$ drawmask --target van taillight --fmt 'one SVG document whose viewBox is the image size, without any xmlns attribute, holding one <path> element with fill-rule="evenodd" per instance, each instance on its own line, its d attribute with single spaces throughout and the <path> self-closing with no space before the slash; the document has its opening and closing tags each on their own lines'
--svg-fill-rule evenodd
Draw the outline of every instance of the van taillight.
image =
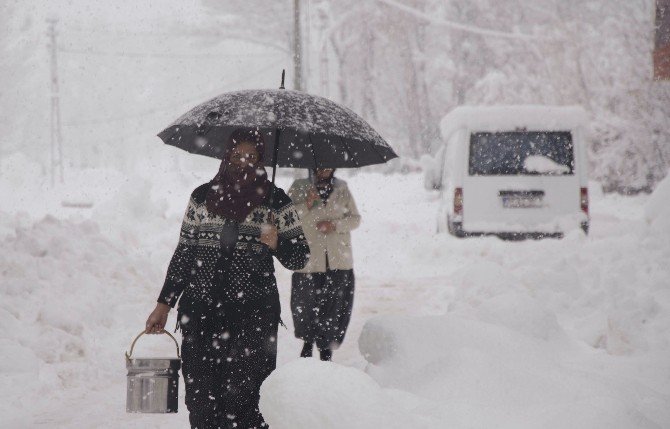
<svg viewBox="0 0 670 429">
<path fill-rule="evenodd" d="M 584 213 L 588 215 L 589 213 L 588 188 L 580 188 L 580 203 L 581 209 Z"/>
<path fill-rule="evenodd" d="M 462 215 L 463 213 L 463 189 L 461 188 L 455 188 L 454 195 L 454 203 L 453 201 L 454 208 L 454 214 L 457 215 Z"/>
</svg>

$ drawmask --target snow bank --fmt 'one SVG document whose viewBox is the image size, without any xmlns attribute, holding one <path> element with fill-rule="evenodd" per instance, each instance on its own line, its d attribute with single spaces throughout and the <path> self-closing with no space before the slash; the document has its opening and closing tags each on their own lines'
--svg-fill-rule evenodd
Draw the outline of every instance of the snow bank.
<svg viewBox="0 0 670 429">
<path fill-rule="evenodd" d="M 2 209 L 13 213 L 22 212 L 28 218 L 36 220 L 48 215 L 63 219 L 74 215 L 84 218 L 95 216 L 102 227 L 111 224 L 120 227 L 145 224 L 147 220 L 182 214 L 191 191 L 198 185 L 207 181 L 217 170 L 217 162 L 194 160 L 182 171 L 167 171 L 165 166 L 149 164 L 136 174 L 128 175 L 112 168 L 69 169 L 65 171 L 64 184 L 57 179 L 55 185 L 51 186 L 51 179 L 39 164 L 19 152 L 0 159 L 0 198 L 4 203 Z M 190 172 L 189 167 L 196 171 Z"/>
<path fill-rule="evenodd" d="M 645 216 L 647 221 L 653 229 L 660 233 L 670 234 L 670 174 L 665 179 L 660 182 L 652 194 L 645 207 Z"/>
<path fill-rule="evenodd" d="M 424 154 L 421 158 L 420 162 L 422 166 L 424 174 L 424 189 L 431 191 L 442 189 L 442 182 L 444 170 L 444 166 L 446 151 L 446 145 L 442 145 L 436 152 L 434 156 Z"/>
<path fill-rule="evenodd" d="M 21 153 L 16 153 L 8 156 L 0 161 L 0 197 L 5 203 L 4 210 L 20 210 L 26 213 L 31 218 L 36 219 L 49 215 L 64 217 L 70 214 L 82 213 L 82 209 L 86 209 L 119 197 L 119 193 L 138 188 L 143 189 L 147 187 L 139 177 L 130 178 L 115 169 L 89 169 L 66 171 L 66 184 L 62 184 L 56 178 L 56 184 L 52 186 L 50 177 L 43 171 L 42 167 Z"/>
<path fill-rule="evenodd" d="M 555 351 L 566 347 L 567 338 L 557 322 L 554 314 L 543 308 L 541 302 L 520 294 L 504 293 L 489 300 L 468 312 L 460 311 L 442 316 L 419 317 L 403 316 L 377 316 L 367 321 L 359 338 L 359 349 L 369 363 L 386 368 L 393 365 L 393 383 L 405 378 L 410 383 L 416 382 L 415 373 L 446 359 L 451 361 L 458 348 L 486 351 L 493 344 L 497 349 L 498 357 L 516 358 L 519 346 L 525 346 L 528 352 L 535 349 L 534 354 L 542 353 L 536 345 L 541 342 L 552 343 L 553 350 L 540 357 L 551 360 Z"/>
<path fill-rule="evenodd" d="M 133 337 L 141 330 L 162 281 L 162 267 L 146 257 L 147 249 L 140 251 L 115 243 L 104 236 L 95 222 L 60 220 L 50 216 L 34 223 L 25 221 L 19 214 L 13 217 L 0 213 L 6 233 L 1 240 L 0 265 L 0 318 L 4 326 L 0 333 L 0 348 L 2 355 L 0 366 L 0 383 L 11 388 L 0 390 L 0 412 L 7 427 L 33 427 L 39 419 L 62 405 L 53 398 L 67 391 L 81 392 L 93 397 L 110 388 L 120 414 L 124 413 L 125 365 L 123 355 Z M 173 356 L 172 344 L 163 338 L 150 337 L 138 344 L 140 354 Z M 104 426 L 104 416 L 90 416 L 91 410 L 83 410 L 79 417 L 87 416 L 86 425 Z"/>
<path fill-rule="evenodd" d="M 439 404 L 440 427 L 502 427 L 506 428 L 531 427 L 554 428 L 578 427 L 599 428 L 658 428 L 670 420 L 670 411 L 660 411 L 668 398 L 651 389 L 622 380 L 615 374 L 594 374 L 595 365 L 591 366 L 592 352 L 585 347 L 568 341 L 552 317 L 543 311 L 534 311 L 531 299 L 519 304 L 503 303 L 499 301 L 481 314 L 474 312 L 431 317 L 376 317 L 367 322 L 359 340 L 360 350 L 371 364 L 366 371 L 383 386 L 400 389 Z M 540 327 L 530 328 L 535 332 L 528 332 L 528 325 L 539 321 Z"/>
<path fill-rule="evenodd" d="M 369 376 L 359 370 L 312 358 L 296 360 L 285 365 L 271 374 L 262 385 L 260 405 L 262 414 L 272 429 L 364 429 L 381 428 L 390 429 L 421 428 L 433 428 L 442 426 L 436 413 L 426 401 L 404 392 L 391 389 L 383 389 Z"/>
</svg>

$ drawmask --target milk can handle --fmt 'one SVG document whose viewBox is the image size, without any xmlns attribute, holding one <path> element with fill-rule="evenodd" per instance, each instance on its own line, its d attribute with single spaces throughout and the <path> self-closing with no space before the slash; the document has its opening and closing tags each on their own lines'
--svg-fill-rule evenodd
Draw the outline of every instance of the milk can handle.
<svg viewBox="0 0 670 429">
<path fill-rule="evenodd" d="M 127 360 L 130 360 L 132 355 L 135 344 L 140 337 L 144 334 L 145 334 L 145 331 L 141 331 L 136 337 L 131 344 L 130 353 L 126 352 L 125 355 Z M 164 329 L 160 332 L 167 335 L 174 341 L 177 349 L 177 357 L 181 359 L 180 355 L 179 346 L 177 341 L 171 333 Z"/>
</svg>

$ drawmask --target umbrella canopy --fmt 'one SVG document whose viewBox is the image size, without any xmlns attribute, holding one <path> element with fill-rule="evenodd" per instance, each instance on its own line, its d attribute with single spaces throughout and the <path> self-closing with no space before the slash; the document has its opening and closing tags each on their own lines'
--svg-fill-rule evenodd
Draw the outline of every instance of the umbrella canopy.
<svg viewBox="0 0 670 429">
<path fill-rule="evenodd" d="M 385 140 L 365 121 L 352 111 L 325 98 L 297 91 L 279 89 L 269 90 L 247 90 L 225 93 L 194 108 L 182 116 L 157 135 L 166 143 L 190 152 L 221 159 L 230 134 L 238 128 L 255 128 L 261 132 L 265 141 L 265 160 L 274 160 L 279 167 L 310 168 L 351 168 L 384 163 L 397 156 Z"/>
</svg>

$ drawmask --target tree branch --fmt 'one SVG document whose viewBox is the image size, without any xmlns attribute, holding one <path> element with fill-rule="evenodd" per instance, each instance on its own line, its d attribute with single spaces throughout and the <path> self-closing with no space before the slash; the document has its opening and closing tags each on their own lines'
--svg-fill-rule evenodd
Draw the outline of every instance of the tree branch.
<svg viewBox="0 0 670 429">
<path fill-rule="evenodd" d="M 461 31 L 473 33 L 487 36 L 500 37 L 514 39 L 523 39 L 533 41 L 550 41 L 555 42 L 562 41 L 558 39 L 519 33 L 512 33 L 482 28 L 475 26 L 463 24 L 452 21 L 436 19 L 414 8 L 404 5 L 393 0 L 375 0 L 378 2 L 397 9 L 413 16 L 417 18 L 425 20 L 435 25 L 442 26 Z"/>
</svg>

